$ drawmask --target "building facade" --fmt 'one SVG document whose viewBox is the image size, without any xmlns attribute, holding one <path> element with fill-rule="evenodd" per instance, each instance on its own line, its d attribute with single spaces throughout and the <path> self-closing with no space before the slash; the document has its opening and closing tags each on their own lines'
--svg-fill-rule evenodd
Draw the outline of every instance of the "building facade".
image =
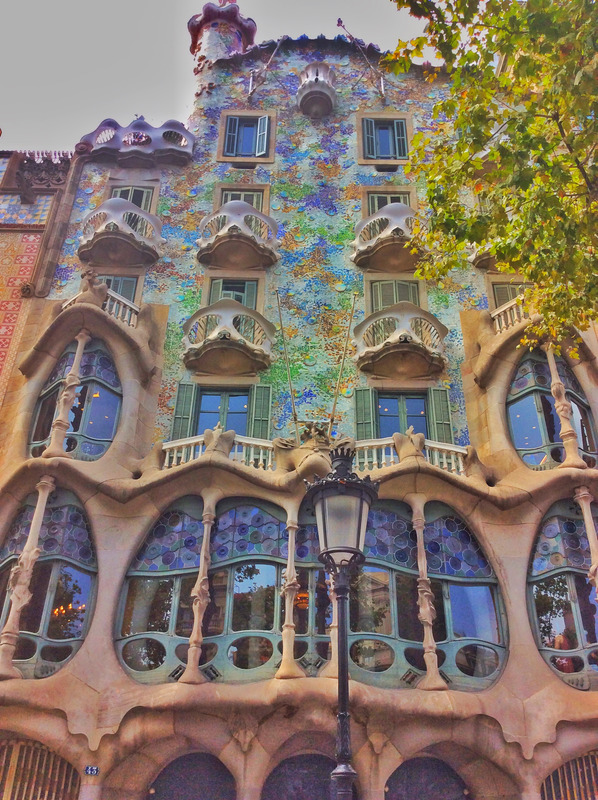
<svg viewBox="0 0 598 800">
<path fill-rule="evenodd" d="M 351 704 L 356 794 L 362 800 L 398 800 L 405 797 L 548 800 L 595 797 L 598 790 L 598 638 L 595 575 L 598 564 L 596 438 L 598 379 L 596 333 L 585 332 L 574 358 L 566 341 L 557 356 L 549 342 L 531 353 L 517 347 L 527 320 L 517 299 L 522 285 L 481 257 L 439 285 L 416 278 L 418 252 L 409 246 L 411 222 L 423 193 L 406 171 L 413 135 L 446 130 L 450 122 L 433 118 L 433 105 L 446 89 L 446 76 L 429 83 L 422 67 L 395 78 L 379 73 L 377 48 L 345 37 L 254 43 L 256 27 L 233 3 L 208 4 L 189 23 L 197 83 L 195 108 L 187 124 L 104 121 L 68 154 L 0 153 L 0 325 L 0 626 L 0 789 L 3 797 L 95 800 L 324 798 L 334 755 L 337 673 L 335 596 L 319 561 L 316 521 L 305 499 L 305 482 L 330 471 L 330 447 L 343 435 L 356 439 L 355 472 L 380 482 L 379 499 L 371 510 L 365 544 L 366 564 L 353 583 L 350 605 Z"/>
</svg>

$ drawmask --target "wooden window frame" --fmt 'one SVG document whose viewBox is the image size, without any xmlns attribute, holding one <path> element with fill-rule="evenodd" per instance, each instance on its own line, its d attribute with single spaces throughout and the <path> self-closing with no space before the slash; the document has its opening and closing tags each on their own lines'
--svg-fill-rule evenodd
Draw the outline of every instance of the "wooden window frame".
<svg viewBox="0 0 598 800">
<path fill-rule="evenodd" d="M 415 184 L 405 184 L 393 185 L 385 184 L 381 186 L 372 185 L 362 186 L 361 191 L 362 218 L 366 219 L 370 217 L 369 208 L 369 196 L 373 194 L 384 194 L 409 193 L 409 206 L 416 212 L 418 208 L 418 201 L 417 192 Z"/>
<path fill-rule="evenodd" d="M 261 213 L 269 215 L 270 211 L 270 184 L 238 183 L 217 182 L 214 187 L 213 204 L 214 211 L 218 211 L 223 204 L 222 196 L 224 191 L 255 192 L 262 192 L 262 208 Z"/>
<path fill-rule="evenodd" d="M 160 185 L 160 179 L 144 180 L 132 180 L 130 176 L 110 175 L 108 180 L 106 192 L 105 200 L 112 199 L 112 194 L 114 189 L 130 187 L 135 187 L 152 191 L 152 196 L 149 210 L 144 212 L 156 215 Z"/>
<path fill-rule="evenodd" d="M 378 112 L 363 111 L 356 114 L 356 123 L 358 154 L 357 163 L 361 165 L 367 165 L 374 166 L 381 171 L 384 171 L 390 167 L 397 167 L 408 163 L 413 135 L 413 118 L 411 113 L 400 113 Z M 390 121 L 401 120 L 405 121 L 408 153 L 406 158 L 397 159 L 385 158 L 367 158 L 366 154 L 363 130 L 364 123 L 363 119 L 370 119 L 382 121 L 386 120 Z"/>
<path fill-rule="evenodd" d="M 365 313 L 366 317 L 373 313 L 372 292 L 372 288 L 371 283 L 379 281 L 396 281 L 415 282 L 418 284 L 419 298 L 419 307 L 424 310 L 428 311 L 427 290 L 427 281 L 416 278 L 413 270 L 408 272 L 400 273 L 364 272 L 364 287 Z"/>
<path fill-rule="evenodd" d="M 240 274 L 238 270 L 220 269 L 212 267 L 207 267 L 204 272 L 204 280 L 200 305 L 200 308 L 207 308 L 210 304 L 209 300 L 212 281 L 220 279 L 247 280 L 257 281 L 256 311 L 264 316 L 265 298 L 265 280 L 266 276 L 264 270 L 257 270 L 254 272 Z"/>
<path fill-rule="evenodd" d="M 274 162 L 275 140 L 277 117 L 275 111 L 247 110 L 235 110 L 223 112 L 220 119 L 219 132 L 216 161 L 251 166 L 261 163 L 270 163 Z M 258 119 L 260 117 L 268 117 L 268 146 L 266 155 L 262 156 L 229 156 L 224 154 L 226 137 L 227 121 L 230 117 L 241 117 Z"/>
<path fill-rule="evenodd" d="M 494 297 L 494 284 L 522 284 L 527 282 L 517 273 L 508 274 L 496 272 L 488 271 L 485 276 L 485 282 L 486 292 L 488 299 L 488 306 L 490 311 L 496 310 L 499 306 L 496 305 Z"/>
<path fill-rule="evenodd" d="M 140 266 L 123 268 L 122 266 L 112 265 L 114 266 L 96 267 L 95 270 L 99 276 L 114 277 L 124 277 L 137 278 L 137 284 L 133 301 L 135 305 L 140 306 L 142 302 L 143 289 L 144 285 L 144 279 L 147 271 L 146 267 Z"/>
</svg>

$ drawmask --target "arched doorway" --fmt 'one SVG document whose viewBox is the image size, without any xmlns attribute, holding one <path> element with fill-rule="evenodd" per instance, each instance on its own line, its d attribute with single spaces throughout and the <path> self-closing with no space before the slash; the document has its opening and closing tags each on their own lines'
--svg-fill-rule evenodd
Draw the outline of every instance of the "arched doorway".
<svg viewBox="0 0 598 800">
<path fill-rule="evenodd" d="M 281 800 L 281 798 L 292 798 L 292 800 L 329 800 L 330 794 L 330 774 L 335 767 L 335 762 L 327 756 L 316 754 L 306 754 L 291 757 L 284 760 L 271 772 L 266 781 L 262 791 L 261 800 Z M 357 794 L 354 787 L 352 796 L 357 800 Z"/>
<path fill-rule="evenodd" d="M 0 741 L 0 800 L 16 800 L 20 798 L 46 797 L 50 800 L 76 800 L 79 794 L 80 778 L 75 768 L 68 762 L 38 742 L 27 740 L 5 739 Z"/>
<path fill-rule="evenodd" d="M 236 792 L 234 778 L 225 766 L 214 755 L 203 753 L 192 753 L 181 757 L 170 763 L 157 777 L 148 791 L 147 800 L 213 800 L 236 800 Z"/>
<path fill-rule="evenodd" d="M 465 797 L 470 797 L 470 793 L 462 779 L 448 765 L 436 758 L 424 757 L 409 760 L 403 763 L 390 777 L 385 788 L 385 800 L 413 800 L 413 798 L 426 798 L 426 800 L 461 800 Z"/>
</svg>

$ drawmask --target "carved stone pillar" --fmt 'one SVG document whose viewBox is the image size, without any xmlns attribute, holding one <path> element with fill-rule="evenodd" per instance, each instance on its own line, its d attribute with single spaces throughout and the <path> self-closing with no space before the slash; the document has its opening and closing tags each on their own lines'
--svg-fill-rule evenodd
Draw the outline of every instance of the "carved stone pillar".
<svg viewBox="0 0 598 800">
<path fill-rule="evenodd" d="M 417 688 L 427 690 L 447 690 L 447 684 L 440 675 L 436 650 L 436 645 L 433 634 L 433 623 L 436 617 L 436 611 L 434 605 L 434 597 L 427 571 L 427 560 L 425 551 L 424 536 L 425 518 L 424 513 L 425 497 L 420 494 L 412 494 L 405 498 L 412 508 L 412 522 L 417 538 L 417 556 L 419 576 L 417 581 L 418 587 L 418 617 L 423 627 L 423 637 L 424 659 L 426 667 L 426 675 L 417 683 Z"/>
<path fill-rule="evenodd" d="M 580 486 L 575 491 L 574 498 L 580 507 L 583 515 L 585 529 L 589 544 L 591 556 L 591 565 L 588 574 L 588 579 L 593 586 L 597 587 L 598 557 L 598 537 L 591 509 L 591 504 L 594 499 L 587 486 Z"/>
<path fill-rule="evenodd" d="M 80 382 L 80 365 L 85 347 L 91 339 L 89 331 L 82 329 L 76 337 L 77 347 L 72 367 L 64 379 L 63 386 L 57 402 L 58 414 L 52 424 L 50 443 L 42 454 L 42 458 L 60 457 L 71 458 L 70 454 L 66 453 L 64 449 L 64 440 L 70 424 L 68 416 L 75 401 L 77 387 Z"/>
<path fill-rule="evenodd" d="M 289 521 L 287 525 L 288 535 L 288 548 L 287 565 L 281 595 L 285 604 L 285 619 L 282 630 L 282 660 L 275 677 L 281 679 L 305 677 L 305 673 L 296 663 L 294 657 L 295 630 L 294 615 L 294 603 L 299 586 L 295 564 L 295 549 L 296 533 L 298 526 L 296 522 Z"/>
<path fill-rule="evenodd" d="M 36 486 L 38 494 L 35 511 L 25 545 L 16 565 L 12 567 L 9 579 L 8 590 L 11 602 L 9 614 L 0 636 L 0 680 L 12 678 L 22 678 L 21 673 L 12 663 L 19 635 L 21 611 L 28 604 L 32 596 L 30 589 L 31 579 L 34 566 L 39 556 L 40 552 L 38 545 L 40 531 L 46 507 L 48 497 L 55 487 L 55 482 L 52 477 L 45 475 L 40 480 Z"/>
<path fill-rule="evenodd" d="M 179 680 L 180 683 L 200 684 L 208 681 L 199 669 L 199 663 L 203 641 L 202 625 L 205 612 L 210 600 L 208 572 L 211 563 L 210 544 L 212 528 L 215 520 L 215 512 L 204 510 L 202 519 L 203 525 L 203 536 L 200 563 L 197 579 L 191 591 L 193 618 L 193 626 L 189 642 L 187 661 L 184 673 Z"/>
<path fill-rule="evenodd" d="M 329 588 L 328 592 L 332 608 L 332 621 L 330 627 L 331 658 L 319 673 L 319 677 L 323 677 L 337 679 L 338 677 L 338 610 L 336 594 L 334 590 L 334 585 L 332 580 L 329 576 L 326 581 Z"/>
<path fill-rule="evenodd" d="M 555 407 L 561 423 L 560 435 L 565 453 L 565 459 L 558 468 L 571 467 L 586 469 L 587 465 L 579 455 L 579 446 L 577 434 L 571 423 L 572 407 L 566 396 L 564 385 L 559 375 L 552 345 L 548 344 L 543 346 L 551 373 L 551 392 L 555 400 Z"/>
</svg>

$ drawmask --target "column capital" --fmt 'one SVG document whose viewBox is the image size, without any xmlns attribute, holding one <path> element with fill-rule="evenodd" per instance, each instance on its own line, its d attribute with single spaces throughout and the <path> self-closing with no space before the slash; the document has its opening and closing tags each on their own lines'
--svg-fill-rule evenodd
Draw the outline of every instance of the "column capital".
<svg viewBox="0 0 598 800">
<path fill-rule="evenodd" d="M 54 490 L 56 485 L 54 477 L 47 475 L 42 475 L 35 487 L 38 492 L 47 491 L 45 492 L 49 493 Z"/>
<path fill-rule="evenodd" d="M 594 499 L 587 486 L 578 486 L 575 490 L 574 495 L 574 499 L 578 502 L 587 502 L 589 505 Z"/>
</svg>

